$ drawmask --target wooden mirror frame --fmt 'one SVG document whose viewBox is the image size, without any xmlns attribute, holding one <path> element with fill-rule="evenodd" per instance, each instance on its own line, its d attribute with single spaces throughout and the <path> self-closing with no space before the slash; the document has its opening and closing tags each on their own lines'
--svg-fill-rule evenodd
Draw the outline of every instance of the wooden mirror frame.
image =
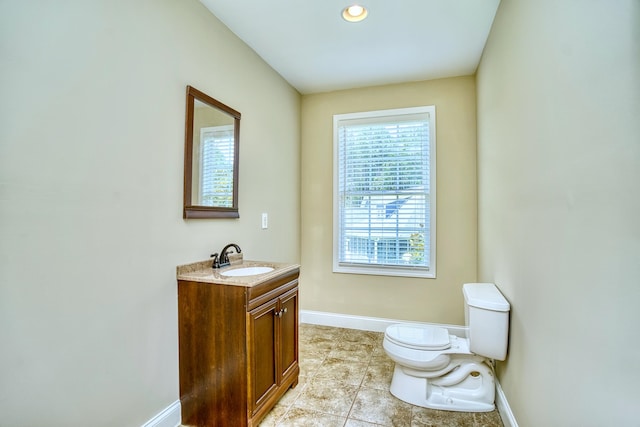
<svg viewBox="0 0 640 427">
<path fill-rule="evenodd" d="M 239 151 L 239 134 L 241 114 L 237 111 L 220 102 L 204 93 L 190 86 L 187 86 L 186 109 L 185 138 L 184 181 L 184 191 L 183 218 L 239 218 L 238 201 Z M 194 121 L 195 101 L 197 100 L 232 117 L 234 124 L 234 155 L 232 207 L 194 205 L 192 196 L 193 186 L 193 139 L 195 131 L 194 126 Z"/>
</svg>

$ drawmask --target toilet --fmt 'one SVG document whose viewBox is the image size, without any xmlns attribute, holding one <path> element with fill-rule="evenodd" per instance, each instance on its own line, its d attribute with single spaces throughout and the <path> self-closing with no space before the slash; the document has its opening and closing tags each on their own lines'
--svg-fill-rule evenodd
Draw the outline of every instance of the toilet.
<svg viewBox="0 0 640 427">
<path fill-rule="evenodd" d="M 383 347 L 388 356 L 396 363 L 390 390 L 394 396 L 413 405 L 440 410 L 471 412 L 487 412 L 495 409 L 495 380 L 492 360 L 504 360 L 507 352 L 510 305 L 493 283 L 469 283 L 463 285 L 465 308 L 465 337 L 460 337 L 452 334 L 445 327 L 409 323 L 395 324 L 386 328 Z"/>
</svg>

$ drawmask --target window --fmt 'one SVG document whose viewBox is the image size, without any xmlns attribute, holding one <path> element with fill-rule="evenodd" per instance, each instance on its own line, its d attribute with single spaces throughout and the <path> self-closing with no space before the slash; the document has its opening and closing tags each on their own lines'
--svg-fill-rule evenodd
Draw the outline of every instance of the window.
<svg viewBox="0 0 640 427">
<path fill-rule="evenodd" d="M 234 125 L 222 125 L 224 126 L 206 127 L 201 128 L 200 139 L 200 169 L 199 205 L 206 206 L 233 207 L 233 178 L 234 156 Z"/>
<path fill-rule="evenodd" d="M 334 272 L 435 278 L 435 106 L 334 115 Z"/>
</svg>

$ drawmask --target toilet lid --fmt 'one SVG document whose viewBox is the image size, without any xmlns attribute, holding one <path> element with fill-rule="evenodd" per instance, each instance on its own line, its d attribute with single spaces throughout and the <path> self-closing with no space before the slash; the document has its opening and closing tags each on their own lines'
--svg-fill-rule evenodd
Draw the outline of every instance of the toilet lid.
<svg viewBox="0 0 640 427">
<path fill-rule="evenodd" d="M 450 347 L 450 342 L 448 330 L 441 327 L 437 327 L 421 325 L 401 324 L 389 326 L 386 330 L 385 335 L 389 339 L 397 344 L 417 349 L 426 350 L 444 350 Z"/>
</svg>

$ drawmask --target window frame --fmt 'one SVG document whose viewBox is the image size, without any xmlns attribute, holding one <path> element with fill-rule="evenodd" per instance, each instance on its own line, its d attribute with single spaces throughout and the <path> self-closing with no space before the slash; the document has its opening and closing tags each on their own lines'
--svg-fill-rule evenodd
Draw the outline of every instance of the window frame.
<svg viewBox="0 0 640 427">
<path fill-rule="evenodd" d="M 350 113 L 333 115 L 333 272 L 338 273 L 422 278 L 436 278 L 436 140 L 436 110 L 434 105 Z M 429 132 L 429 192 L 428 196 L 429 216 L 429 267 L 391 265 L 387 264 L 343 263 L 339 260 L 341 217 L 340 219 L 339 173 L 340 157 L 339 142 L 339 123 L 350 120 L 369 120 L 379 123 L 384 123 L 384 118 L 388 118 L 393 122 L 393 117 L 420 114 L 428 114 Z"/>
</svg>

